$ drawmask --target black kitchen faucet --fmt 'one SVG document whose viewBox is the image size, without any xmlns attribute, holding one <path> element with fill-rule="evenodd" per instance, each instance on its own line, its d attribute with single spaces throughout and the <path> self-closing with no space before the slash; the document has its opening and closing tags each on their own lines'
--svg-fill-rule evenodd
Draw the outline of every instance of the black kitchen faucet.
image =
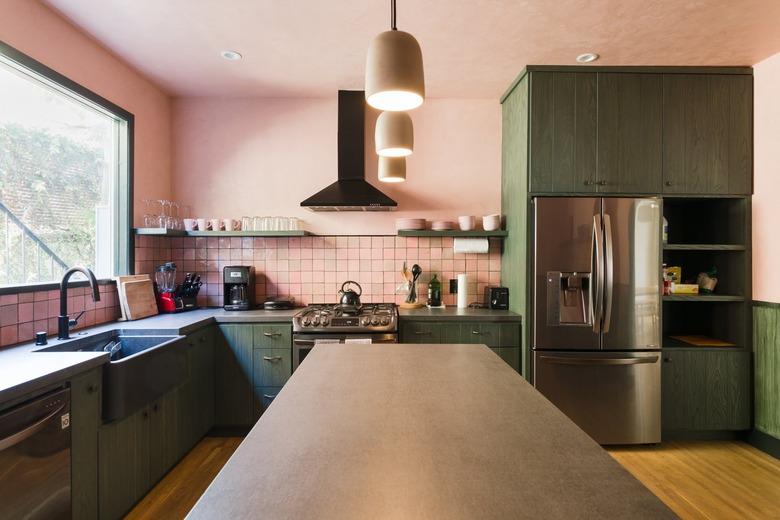
<svg viewBox="0 0 780 520">
<path fill-rule="evenodd" d="M 65 272 L 61 281 L 60 288 L 60 313 L 58 317 L 58 339 L 62 340 L 69 339 L 69 329 L 77 324 L 78 320 L 84 312 L 83 310 L 75 319 L 71 320 L 68 314 L 67 307 L 67 291 L 69 278 L 76 272 L 80 272 L 86 276 L 89 282 L 92 292 L 92 298 L 94 302 L 100 301 L 100 296 L 96 278 L 91 270 L 87 268 L 78 266 L 70 269 Z"/>
</svg>

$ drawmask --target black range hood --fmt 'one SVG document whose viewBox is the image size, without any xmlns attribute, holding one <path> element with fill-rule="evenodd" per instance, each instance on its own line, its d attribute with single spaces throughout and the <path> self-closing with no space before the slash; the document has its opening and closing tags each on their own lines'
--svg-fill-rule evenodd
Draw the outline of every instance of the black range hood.
<svg viewBox="0 0 780 520">
<path fill-rule="evenodd" d="M 364 91 L 340 91 L 338 93 L 338 180 L 302 202 L 301 206 L 314 211 L 391 211 L 396 209 L 397 203 L 365 180 L 365 96 Z"/>
</svg>

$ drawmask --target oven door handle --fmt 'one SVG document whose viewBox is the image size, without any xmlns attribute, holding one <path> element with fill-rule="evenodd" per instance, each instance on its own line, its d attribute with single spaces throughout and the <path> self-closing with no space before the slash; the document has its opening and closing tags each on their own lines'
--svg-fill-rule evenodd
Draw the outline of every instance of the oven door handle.
<svg viewBox="0 0 780 520">
<path fill-rule="evenodd" d="M 295 338 L 294 340 L 294 344 L 299 345 L 315 345 L 315 340 L 312 340 Z"/>
</svg>

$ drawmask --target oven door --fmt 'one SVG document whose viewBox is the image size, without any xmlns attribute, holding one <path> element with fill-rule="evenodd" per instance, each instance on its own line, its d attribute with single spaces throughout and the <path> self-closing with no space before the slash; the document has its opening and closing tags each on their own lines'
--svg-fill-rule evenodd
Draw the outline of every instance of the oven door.
<svg viewBox="0 0 780 520">
<path fill-rule="evenodd" d="M 368 340 L 372 343 L 398 343 L 398 337 L 396 333 L 384 333 L 378 334 L 366 333 L 364 334 L 354 333 L 348 334 L 293 334 L 293 349 L 292 370 L 295 371 L 300 364 L 319 341 L 320 346 L 330 343 L 361 342 Z"/>
</svg>

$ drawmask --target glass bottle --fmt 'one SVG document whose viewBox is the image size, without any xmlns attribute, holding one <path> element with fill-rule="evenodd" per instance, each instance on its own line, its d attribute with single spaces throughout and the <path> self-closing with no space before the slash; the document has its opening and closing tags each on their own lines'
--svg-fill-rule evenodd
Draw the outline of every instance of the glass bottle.
<svg viewBox="0 0 780 520">
<path fill-rule="evenodd" d="M 437 307 L 441 306 L 441 284 L 436 275 L 435 273 L 428 285 L 428 298 L 427 305 L 433 307 Z"/>
</svg>

